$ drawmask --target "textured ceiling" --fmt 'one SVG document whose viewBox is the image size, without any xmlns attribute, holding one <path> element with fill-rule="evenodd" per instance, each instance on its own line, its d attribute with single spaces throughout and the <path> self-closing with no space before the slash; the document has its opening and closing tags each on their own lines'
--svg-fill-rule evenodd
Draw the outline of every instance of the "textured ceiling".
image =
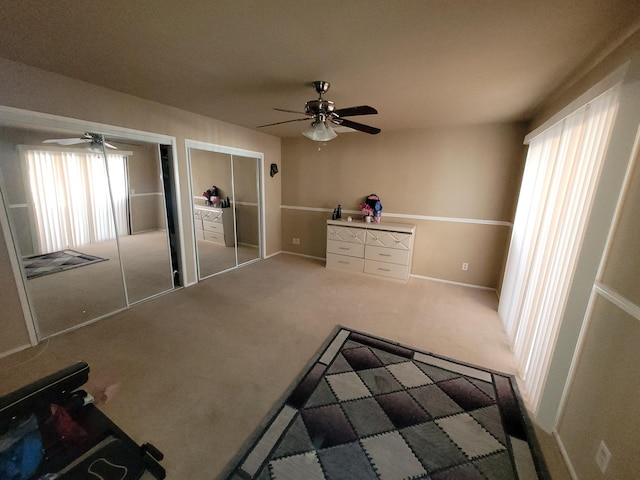
<svg viewBox="0 0 640 480">
<path fill-rule="evenodd" d="M 82 1 L 3 0 L 0 9 L 0 56 L 54 72 L 247 127 L 299 118 L 294 114 L 273 111 L 273 107 L 302 111 L 306 101 L 317 97 L 309 82 L 323 79 L 333 84 L 325 97 L 335 102 L 338 108 L 367 104 L 378 109 L 379 115 L 353 118 L 386 130 L 529 119 L 542 99 L 564 82 L 596 52 L 629 34 L 640 19 L 640 1 L 628 0 L 328 0 L 322 2 L 303 0 L 186 0 L 116 0 Z M 260 129 L 266 133 L 283 136 L 299 135 L 306 123 L 297 122 Z"/>
</svg>

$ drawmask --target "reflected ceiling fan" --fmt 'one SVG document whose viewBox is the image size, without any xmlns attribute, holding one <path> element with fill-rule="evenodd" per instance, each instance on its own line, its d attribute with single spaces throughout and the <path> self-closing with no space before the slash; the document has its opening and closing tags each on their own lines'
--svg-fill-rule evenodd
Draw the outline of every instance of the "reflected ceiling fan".
<svg viewBox="0 0 640 480">
<path fill-rule="evenodd" d="M 43 143 L 54 143 L 67 146 L 68 145 L 72 145 L 85 143 L 89 143 L 91 147 L 98 147 L 103 145 L 108 148 L 113 149 L 117 149 L 117 147 L 103 140 L 103 135 L 87 132 L 81 137 L 71 138 L 49 139 L 43 141 Z"/>
<path fill-rule="evenodd" d="M 332 101 L 326 100 L 322 97 L 329 89 L 331 83 L 324 81 L 314 81 L 312 85 L 319 96 L 318 99 L 306 102 L 304 112 L 275 108 L 274 110 L 291 113 L 302 114 L 307 117 L 263 125 L 256 127 L 260 128 L 287 123 L 308 120 L 310 116 L 312 120 L 311 126 L 302 134 L 314 141 L 328 141 L 338 136 L 331 125 L 343 126 L 355 130 L 374 135 L 380 133 L 381 129 L 349 120 L 343 117 L 377 114 L 377 109 L 366 105 L 339 109 L 335 109 L 335 105 Z"/>
</svg>

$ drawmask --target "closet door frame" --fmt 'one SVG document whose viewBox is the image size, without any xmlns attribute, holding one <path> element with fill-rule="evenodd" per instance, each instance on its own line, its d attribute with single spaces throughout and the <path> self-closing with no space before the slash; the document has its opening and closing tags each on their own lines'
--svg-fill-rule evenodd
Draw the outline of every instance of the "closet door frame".
<svg viewBox="0 0 640 480">
<path fill-rule="evenodd" d="M 114 136 L 151 143 L 170 145 L 172 150 L 174 175 L 176 175 L 174 187 L 177 201 L 181 198 L 179 188 L 177 151 L 176 138 L 171 136 L 88 121 L 5 106 L 0 106 L 0 121 L 9 122 L 18 128 L 43 128 L 85 131 L 95 131 L 107 136 Z M 35 346 L 41 340 L 36 319 L 29 304 L 29 297 L 26 286 L 23 281 L 17 249 L 10 228 L 10 223 L 4 212 L 6 212 L 5 200 L 0 196 L 0 208 L 3 212 L 0 218 L 14 276 L 31 345 Z M 186 262 L 184 251 L 184 236 L 183 229 L 180 229 L 178 238 L 181 255 L 180 260 L 183 272 Z M 179 225 L 183 224 L 180 205 L 177 205 L 178 216 L 177 221 Z M 87 322 L 76 325 L 74 329 L 99 320 L 104 317 L 98 317 Z"/>
</svg>

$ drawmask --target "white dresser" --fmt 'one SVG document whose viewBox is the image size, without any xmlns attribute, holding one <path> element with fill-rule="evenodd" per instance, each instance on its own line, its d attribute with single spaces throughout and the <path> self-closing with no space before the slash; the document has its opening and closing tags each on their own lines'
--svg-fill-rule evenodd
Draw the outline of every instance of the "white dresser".
<svg viewBox="0 0 640 480">
<path fill-rule="evenodd" d="M 235 246 L 235 241 L 233 218 L 233 213 L 231 208 L 223 208 L 194 205 L 194 216 L 195 234 L 197 239 L 205 240 L 227 246 Z"/>
<path fill-rule="evenodd" d="M 410 272 L 415 230 L 415 225 L 386 222 L 382 223 L 366 223 L 361 221 L 327 220 L 327 245 L 326 266 L 408 281 Z"/>
</svg>

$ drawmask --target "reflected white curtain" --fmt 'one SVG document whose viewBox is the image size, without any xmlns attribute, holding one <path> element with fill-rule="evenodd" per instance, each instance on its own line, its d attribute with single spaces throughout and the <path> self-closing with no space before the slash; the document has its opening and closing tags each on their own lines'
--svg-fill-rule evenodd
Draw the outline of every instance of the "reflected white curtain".
<svg viewBox="0 0 640 480">
<path fill-rule="evenodd" d="M 532 139 L 530 143 L 514 225 L 499 306 L 499 312 L 511 341 L 520 372 L 524 380 L 528 396 L 534 411 L 538 409 L 575 269 L 618 103 L 618 88 L 615 87 Z"/>
<path fill-rule="evenodd" d="M 25 151 L 28 174 L 33 200 L 40 252 L 46 253 L 112 239 L 118 234 L 128 234 L 128 226 L 126 155 L 107 155 L 108 170 L 112 185 L 114 216 L 109 191 L 109 183 L 103 155 L 86 152 L 55 151 L 34 149 Z M 113 225 L 115 216 L 117 227 Z"/>
</svg>

